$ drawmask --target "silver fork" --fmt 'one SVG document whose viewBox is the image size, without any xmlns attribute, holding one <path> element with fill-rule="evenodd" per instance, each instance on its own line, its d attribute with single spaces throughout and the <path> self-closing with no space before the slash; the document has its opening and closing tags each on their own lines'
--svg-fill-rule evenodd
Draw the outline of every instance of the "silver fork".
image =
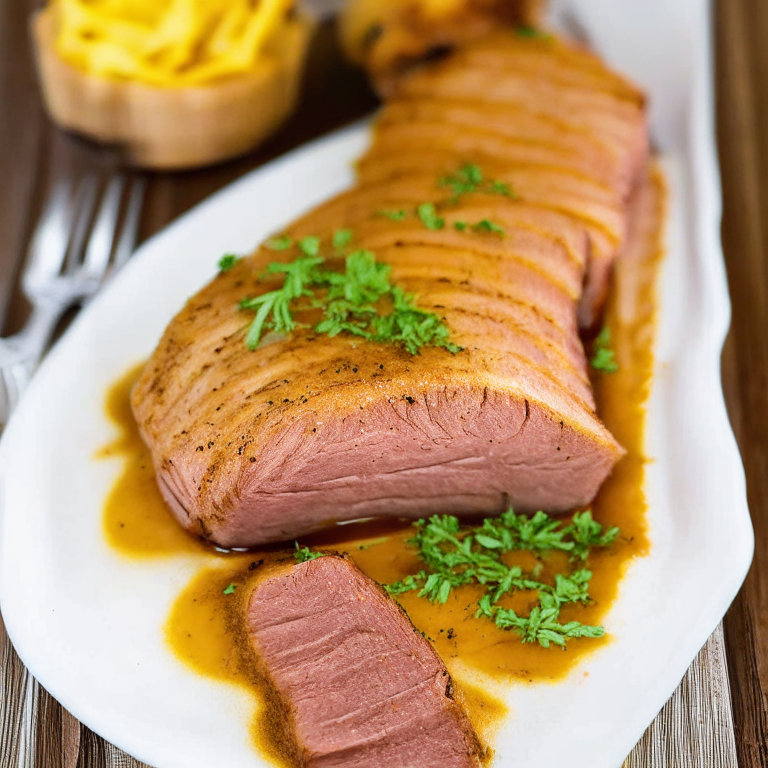
<svg viewBox="0 0 768 768">
<path fill-rule="evenodd" d="M 16 335 L 0 339 L 0 428 L 5 424 L 43 356 L 57 326 L 66 310 L 91 298 L 111 275 L 122 267 L 134 252 L 144 191 L 144 179 L 138 178 L 129 184 L 124 174 L 115 174 L 107 181 L 103 194 L 99 195 L 99 179 L 94 173 L 84 177 L 76 187 L 70 179 L 56 182 L 32 237 L 22 278 L 22 290 L 32 305 L 32 313 L 24 328 Z"/>
</svg>

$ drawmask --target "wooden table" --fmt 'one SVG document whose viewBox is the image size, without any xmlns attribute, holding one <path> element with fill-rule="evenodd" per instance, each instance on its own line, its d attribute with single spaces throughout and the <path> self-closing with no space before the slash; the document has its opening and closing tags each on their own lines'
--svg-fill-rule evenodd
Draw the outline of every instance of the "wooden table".
<svg viewBox="0 0 768 768">
<path fill-rule="evenodd" d="M 725 199 L 723 237 L 733 301 L 733 328 L 724 353 L 723 372 L 728 406 L 744 458 L 757 546 L 756 561 L 741 592 L 726 617 L 723 632 L 714 635 L 675 694 L 627 761 L 627 766 L 698 768 L 762 768 L 768 761 L 768 0 L 719 0 L 717 11 L 717 66 L 719 137 Z M 7 334 L 19 328 L 28 310 L 16 284 L 26 244 L 53 174 L 67 166 L 83 171 L 103 161 L 95 151 L 77 144 L 52 127 L 43 114 L 30 57 L 26 20 L 36 0 L 0 0 L 0 326 Z M 173 175 L 151 175 L 140 235 L 145 239 L 220 187 L 283 152 L 369 112 L 377 103 L 363 76 L 342 62 L 330 25 L 321 29 L 313 46 L 304 96 L 298 113 L 273 141 L 252 156 L 209 170 Z M 0 768 L 33 765 L 25 758 L 23 701 L 34 703 L 24 711 L 34 716 L 33 738 L 38 768 L 136 768 L 139 764 L 78 723 L 27 676 L 6 639 L 0 624 Z M 728 663 L 731 690 L 723 673 L 725 655 Z"/>
</svg>

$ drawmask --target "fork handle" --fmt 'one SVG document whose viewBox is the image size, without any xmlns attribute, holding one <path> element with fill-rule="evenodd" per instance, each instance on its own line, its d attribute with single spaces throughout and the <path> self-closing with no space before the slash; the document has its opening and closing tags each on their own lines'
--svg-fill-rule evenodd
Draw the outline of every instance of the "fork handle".
<svg viewBox="0 0 768 768">
<path fill-rule="evenodd" d="M 24 361 L 29 370 L 30 374 L 37 368 L 49 344 L 55 330 L 66 308 L 58 301 L 44 300 L 36 303 L 28 320 L 18 335 L 19 342 L 26 352 Z"/>
</svg>

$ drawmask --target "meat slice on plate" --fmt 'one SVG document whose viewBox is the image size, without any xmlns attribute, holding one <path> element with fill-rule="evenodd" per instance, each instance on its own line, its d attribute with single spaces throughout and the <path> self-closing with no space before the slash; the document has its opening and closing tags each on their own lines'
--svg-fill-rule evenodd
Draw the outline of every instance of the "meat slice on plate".
<svg viewBox="0 0 768 768">
<path fill-rule="evenodd" d="M 433 99 L 396 100 L 385 107 L 376 123 L 376 141 L 370 154 L 375 158 L 382 153 L 393 155 L 411 150 L 429 153 L 441 147 L 451 150 L 453 155 L 482 154 L 499 162 L 503 161 L 541 168 L 559 168 L 595 181 L 620 196 L 625 194 L 628 176 L 626 153 L 617 152 L 587 132 L 569 127 L 525 108 L 471 101 L 448 101 Z M 424 168 L 428 153 L 419 165 Z"/>
<path fill-rule="evenodd" d="M 481 114 L 485 104 L 523 109 L 558 122 L 571 131 L 582 131 L 624 156 L 626 165 L 625 192 L 627 195 L 647 155 L 647 126 L 642 106 L 618 99 L 610 94 L 575 87 L 535 75 L 517 72 L 512 69 L 500 71 L 478 66 L 472 67 L 460 66 L 456 59 L 449 59 L 437 65 L 427 67 L 404 79 L 397 97 L 417 100 L 434 99 L 474 103 Z"/>
<path fill-rule="evenodd" d="M 520 511 L 566 511 L 589 503 L 623 451 L 597 418 L 576 323 L 576 308 L 584 275 L 586 242 L 570 218 L 499 197 L 467 195 L 450 215 L 474 221 L 492 217 L 508 228 L 505 234 L 457 232 L 451 225 L 438 230 L 375 216 L 377 196 L 361 188 L 312 213 L 289 230 L 292 234 L 318 234 L 324 252 L 330 249 L 331 232 L 320 229 L 321 222 L 344 225 L 349 211 L 374 211 L 354 226 L 351 246 L 398 251 L 390 259 L 393 283 L 418 296 L 418 306 L 443 318 L 461 352 L 426 347 L 415 357 L 395 345 L 364 342 L 352 336 L 327 337 L 300 327 L 289 336 L 269 338 L 254 352 L 243 343 L 249 318 L 237 309 L 239 300 L 274 289 L 280 281 L 260 279 L 268 262 L 295 259 L 299 252 L 261 250 L 218 277 L 191 300 L 170 325 L 133 392 L 134 412 L 154 458 L 161 491 L 183 526 L 223 546 L 245 546 L 294 538 L 337 521 L 376 516 L 419 518 L 435 513 L 498 514 L 511 504 Z M 518 256 L 538 243 L 542 256 L 559 257 L 563 275 L 572 274 L 569 293 L 544 276 L 555 266 Z"/>
<path fill-rule="evenodd" d="M 370 768 L 381 765 L 390 768 L 473 768 L 480 765 L 481 747 L 468 720 L 446 668 L 427 640 L 419 634 L 397 604 L 347 558 L 325 556 L 297 565 L 284 565 L 264 575 L 256 584 L 248 600 L 246 621 L 249 637 L 265 671 L 284 704 L 288 728 L 294 737 L 296 763 L 304 768 Z"/>
<path fill-rule="evenodd" d="M 623 244 L 627 229 L 626 206 L 645 168 L 649 146 L 644 94 L 630 81 L 607 68 L 595 55 L 547 36 L 530 39 L 505 30 L 477 40 L 442 60 L 402 75 L 378 123 L 374 142 L 360 164 L 363 183 L 445 169 L 447 157 L 456 162 L 476 162 L 514 189 L 524 200 L 568 213 L 581 222 L 590 237 L 590 262 L 579 314 L 580 325 L 586 329 L 597 327 L 607 295 L 612 265 Z"/>
</svg>

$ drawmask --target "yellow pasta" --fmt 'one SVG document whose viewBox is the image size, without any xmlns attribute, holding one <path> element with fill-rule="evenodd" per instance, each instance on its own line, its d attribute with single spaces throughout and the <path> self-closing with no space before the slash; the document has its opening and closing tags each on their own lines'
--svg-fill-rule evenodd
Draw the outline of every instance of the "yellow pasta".
<svg viewBox="0 0 768 768">
<path fill-rule="evenodd" d="M 162 87 L 179 87 L 201 85 L 217 79 L 245 73 L 257 67 L 269 40 L 291 23 L 291 13 L 295 0 L 50 0 L 57 26 L 56 49 L 61 58 L 80 69 L 101 77 L 136 80 Z"/>
</svg>

